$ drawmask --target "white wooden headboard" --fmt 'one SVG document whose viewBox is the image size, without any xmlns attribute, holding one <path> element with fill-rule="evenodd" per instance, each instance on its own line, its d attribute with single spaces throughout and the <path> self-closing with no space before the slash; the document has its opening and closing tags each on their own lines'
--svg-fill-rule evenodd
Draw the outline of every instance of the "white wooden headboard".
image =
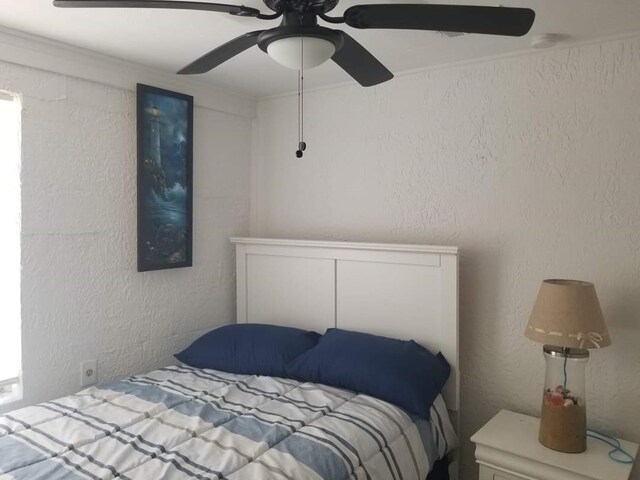
<svg viewBox="0 0 640 480">
<path fill-rule="evenodd" d="M 237 286 L 237 322 L 268 323 L 311 329 L 323 333 L 328 328 L 335 327 L 405 339 L 413 339 L 434 352 L 441 351 L 451 366 L 452 375 L 443 392 L 449 410 L 457 411 L 459 407 L 458 296 L 458 249 L 454 247 L 267 239 L 255 238 L 231 238 L 236 245 Z"/>
</svg>

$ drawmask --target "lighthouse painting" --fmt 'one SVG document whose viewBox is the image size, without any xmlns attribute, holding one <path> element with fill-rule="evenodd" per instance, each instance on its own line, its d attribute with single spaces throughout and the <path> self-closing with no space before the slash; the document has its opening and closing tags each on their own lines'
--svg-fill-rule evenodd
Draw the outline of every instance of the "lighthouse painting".
<svg viewBox="0 0 640 480">
<path fill-rule="evenodd" d="M 138 153 L 138 272 L 192 266 L 192 162 L 193 140 L 193 97 L 145 85 L 137 84 Z"/>
</svg>

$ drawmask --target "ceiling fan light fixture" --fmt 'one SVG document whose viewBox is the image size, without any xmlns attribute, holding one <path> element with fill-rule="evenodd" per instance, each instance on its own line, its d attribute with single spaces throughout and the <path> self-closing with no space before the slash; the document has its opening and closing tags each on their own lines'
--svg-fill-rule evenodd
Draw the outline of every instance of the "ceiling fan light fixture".
<svg viewBox="0 0 640 480">
<path fill-rule="evenodd" d="M 535 20 L 535 12 L 529 8 L 469 5 L 449 5 L 410 3 L 366 4 L 349 6 L 340 17 L 330 17 L 325 14 L 334 9 L 340 0 L 263 0 L 266 6 L 274 13 L 264 14 L 258 9 L 235 5 L 193 0 L 52 0 L 55 7 L 88 8 L 147 8 L 189 10 L 218 12 L 264 20 L 282 19 L 278 27 L 262 30 L 251 31 L 237 37 L 212 50 L 180 70 L 178 74 L 199 74 L 206 73 L 248 49 L 257 45 L 262 50 L 283 66 L 298 70 L 314 68 L 330 59 L 361 85 L 367 87 L 377 85 L 393 78 L 393 74 L 363 46 L 343 30 L 333 30 L 318 25 L 318 18 L 332 24 L 344 24 L 352 28 L 439 31 L 449 36 L 456 36 L 453 32 L 521 37 L 529 32 Z M 538 43 L 538 47 L 547 46 L 545 41 Z"/>
<path fill-rule="evenodd" d="M 285 67 L 290 69 L 299 70 L 304 66 L 305 70 L 315 68 L 330 59 L 336 51 L 336 47 L 332 41 L 320 37 L 304 36 L 290 36 L 273 40 L 266 48 L 268 55 L 274 60 Z"/>
</svg>

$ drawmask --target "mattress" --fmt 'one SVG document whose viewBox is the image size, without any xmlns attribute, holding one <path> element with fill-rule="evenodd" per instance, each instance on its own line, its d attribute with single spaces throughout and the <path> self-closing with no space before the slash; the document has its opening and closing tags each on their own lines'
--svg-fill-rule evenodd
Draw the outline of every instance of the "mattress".
<svg viewBox="0 0 640 480">
<path fill-rule="evenodd" d="M 273 377 L 240 375 L 183 366 L 171 366 L 153 372 L 90 388 L 72 396 L 15 411 L 0 417 L 0 480 L 35 480 L 118 479 L 128 480 L 171 479 L 271 479 L 300 480 L 381 479 L 424 480 L 437 460 L 458 444 L 441 396 L 437 398 L 428 421 L 411 416 L 402 409 L 376 398 L 326 386 Z"/>
</svg>

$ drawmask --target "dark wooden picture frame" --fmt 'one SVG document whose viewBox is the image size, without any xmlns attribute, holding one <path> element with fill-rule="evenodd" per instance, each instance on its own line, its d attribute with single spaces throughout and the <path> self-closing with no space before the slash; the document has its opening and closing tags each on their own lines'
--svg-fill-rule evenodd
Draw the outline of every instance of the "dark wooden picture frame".
<svg viewBox="0 0 640 480">
<path fill-rule="evenodd" d="M 137 84 L 137 191 L 138 217 L 137 221 L 138 267 L 139 272 L 192 266 L 193 206 L 193 97 L 151 86 Z"/>
</svg>

